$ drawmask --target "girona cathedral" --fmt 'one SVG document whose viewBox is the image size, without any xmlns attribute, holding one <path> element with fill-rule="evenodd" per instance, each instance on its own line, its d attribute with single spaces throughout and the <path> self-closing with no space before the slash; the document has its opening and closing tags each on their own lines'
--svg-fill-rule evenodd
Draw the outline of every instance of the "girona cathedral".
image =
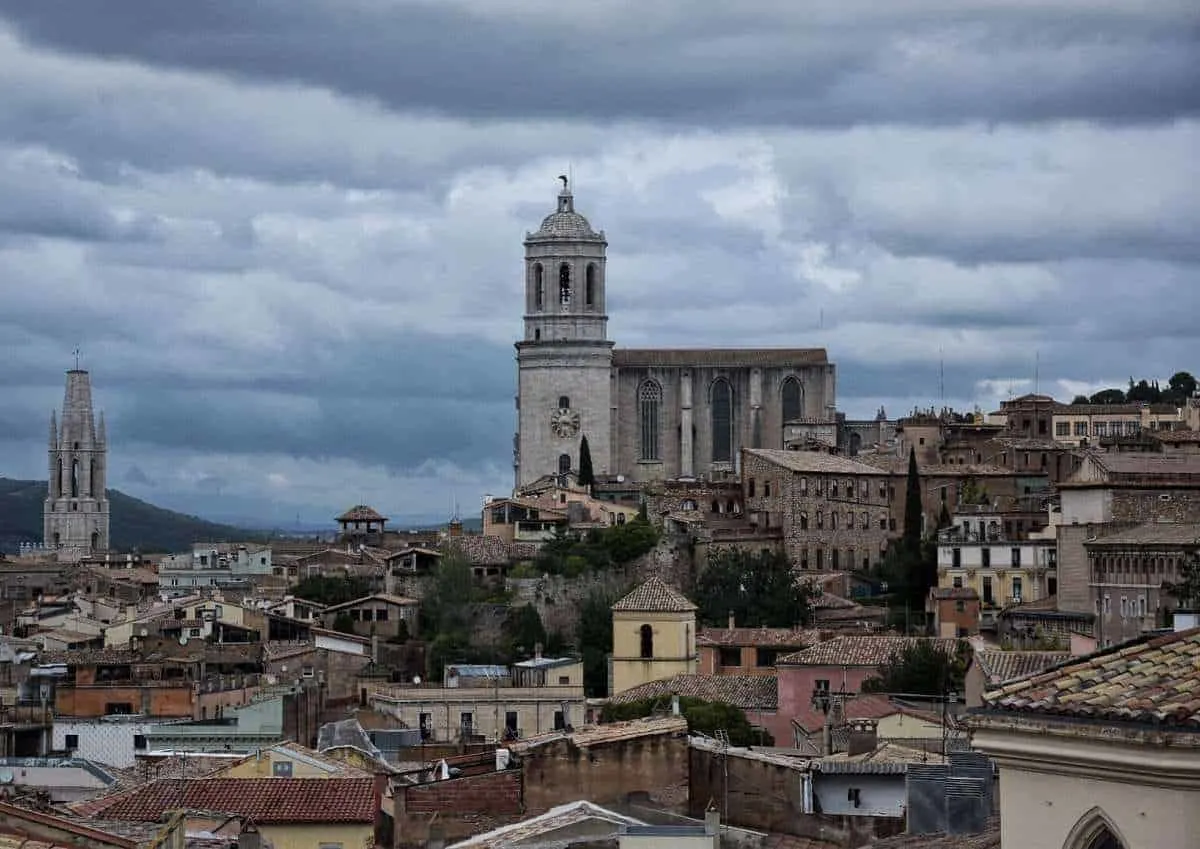
<svg viewBox="0 0 1200 849">
<path fill-rule="evenodd" d="M 835 416 L 836 371 L 823 348 L 617 348 L 608 335 L 606 236 L 578 212 L 566 177 L 555 208 L 525 240 L 524 334 L 516 346 L 518 369 L 518 424 L 514 453 L 516 487 L 525 486 L 545 476 L 577 472 L 581 440 L 586 435 L 595 475 L 621 475 L 634 482 L 697 477 L 716 480 L 736 472 L 741 448 L 784 448 L 785 424 L 832 422 Z"/>
</svg>

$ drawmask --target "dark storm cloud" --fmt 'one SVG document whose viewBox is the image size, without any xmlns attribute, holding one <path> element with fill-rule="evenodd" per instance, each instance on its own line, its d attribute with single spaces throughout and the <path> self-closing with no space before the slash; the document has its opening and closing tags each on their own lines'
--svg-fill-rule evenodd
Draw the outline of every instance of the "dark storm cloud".
<svg viewBox="0 0 1200 849">
<path fill-rule="evenodd" d="M 98 5 L 58 0 L 2 0 L 0 11 L 27 39 L 61 49 L 284 83 L 301 82 L 379 101 L 395 108 L 483 118 L 540 116 L 664 120 L 703 124 L 775 124 L 841 126 L 865 122 L 938 124 L 965 120 L 1038 121 L 1073 118 L 1120 122 L 1161 120 L 1198 113 L 1200 97 L 1195 74 L 1198 33 L 1195 4 L 1171 1 L 1137 16 L 1119 3 L 986 3 L 965 12 L 959 4 L 795 3 L 752 2 L 698 12 L 692 3 L 664 2 L 630 15 L 625 3 L 568 14 L 567 5 L 337 2 L 278 0 L 248 4 L 170 4 L 147 0 Z"/>
</svg>

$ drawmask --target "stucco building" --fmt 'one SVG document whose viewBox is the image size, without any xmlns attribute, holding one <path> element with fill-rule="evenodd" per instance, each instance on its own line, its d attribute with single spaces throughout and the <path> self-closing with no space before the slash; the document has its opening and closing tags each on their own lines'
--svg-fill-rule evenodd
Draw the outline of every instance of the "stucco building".
<svg viewBox="0 0 1200 849">
<path fill-rule="evenodd" d="M 837 374 L 824 349 L 618 349 L 607 336 L 607 237 L 575 209 L 574 198 L 565 176 L 555 210 L 525 240 L 524 333 L 516 345 L 518 369 L 518 428 L 514 443 L 514 467 L 517 488 L 548 475 L 578 471 L 581 440 L 586 436 L 595 474 L 619 474 L 636 481 L 734 474 L 742 447 L 784 448 L 785 423 L 834 423 Z"/>
<path fill-rule="evenodd" d="M 645 683 L 678 675 L 697 673 L 698 659 L 696 636 L 696 606 L 678 591 L 656 577 L 643 583 L 613 605 L 613 652 L 611 666 L 612 685 L 610 695 L 615 695 Z"/>
<path fill-rule="evenodd" d="M 982 707 L 971 712 L 972 747 L 993 759 L 999 767 L 1001 846 L 1028 849 L 1192 849 L 1200 832 L 1200 734 L 1196 734 L 1200 716 L 1194 692 L 1200 683 L 1200 628 L 1121 645 L 1002 686 L 984 694 Z"/>
<path fill-rule="evenodd" d="M 77 560 L 90 553 L 109 549 L 109 503 L 106 493 L 107 467 L 107 446 L 105 422 L 102 412 L 97 423 L 93 410 L 90 374 L 76 367 L 68 372 L 60 421 L 52 411 L 49 428 L 49 454 L 48 491 L 44 506 L 44 545 L 58 551 L 60 558 Z"/>
</svg>

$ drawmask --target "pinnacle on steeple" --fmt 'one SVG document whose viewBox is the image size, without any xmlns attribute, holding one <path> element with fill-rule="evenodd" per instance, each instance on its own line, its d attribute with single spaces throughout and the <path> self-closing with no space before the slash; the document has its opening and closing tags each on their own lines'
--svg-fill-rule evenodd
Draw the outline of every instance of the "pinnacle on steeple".
<svg viewBox="0 0 1200 849">
<path fill-rule="evenodd" d="M 56 411 L 52 410 L 49 422 L 49 447 L 52 451 L 57 448 L 59 435 L 58 430 Z"/>
<path fill-rule="evenodd" d="M 97 432 L 97 442 L 101 445 L 106 445 L 106 429 L 104 412 L 100 410 L 99 417 L 99 422 Z"/>
</svg>

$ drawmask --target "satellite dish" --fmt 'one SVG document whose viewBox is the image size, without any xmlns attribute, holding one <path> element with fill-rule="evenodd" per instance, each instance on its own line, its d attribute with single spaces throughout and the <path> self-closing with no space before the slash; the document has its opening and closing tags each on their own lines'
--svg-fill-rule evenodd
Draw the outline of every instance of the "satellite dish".
<svg viewBox="0 0 1200 849">
<path fill-rule="evenodd" d="M 188 642 L 188 638 L 186 634 L 182 634 L 179 638 L 178 642 L 182 646 L 186 646 Z"/>
</svg>

